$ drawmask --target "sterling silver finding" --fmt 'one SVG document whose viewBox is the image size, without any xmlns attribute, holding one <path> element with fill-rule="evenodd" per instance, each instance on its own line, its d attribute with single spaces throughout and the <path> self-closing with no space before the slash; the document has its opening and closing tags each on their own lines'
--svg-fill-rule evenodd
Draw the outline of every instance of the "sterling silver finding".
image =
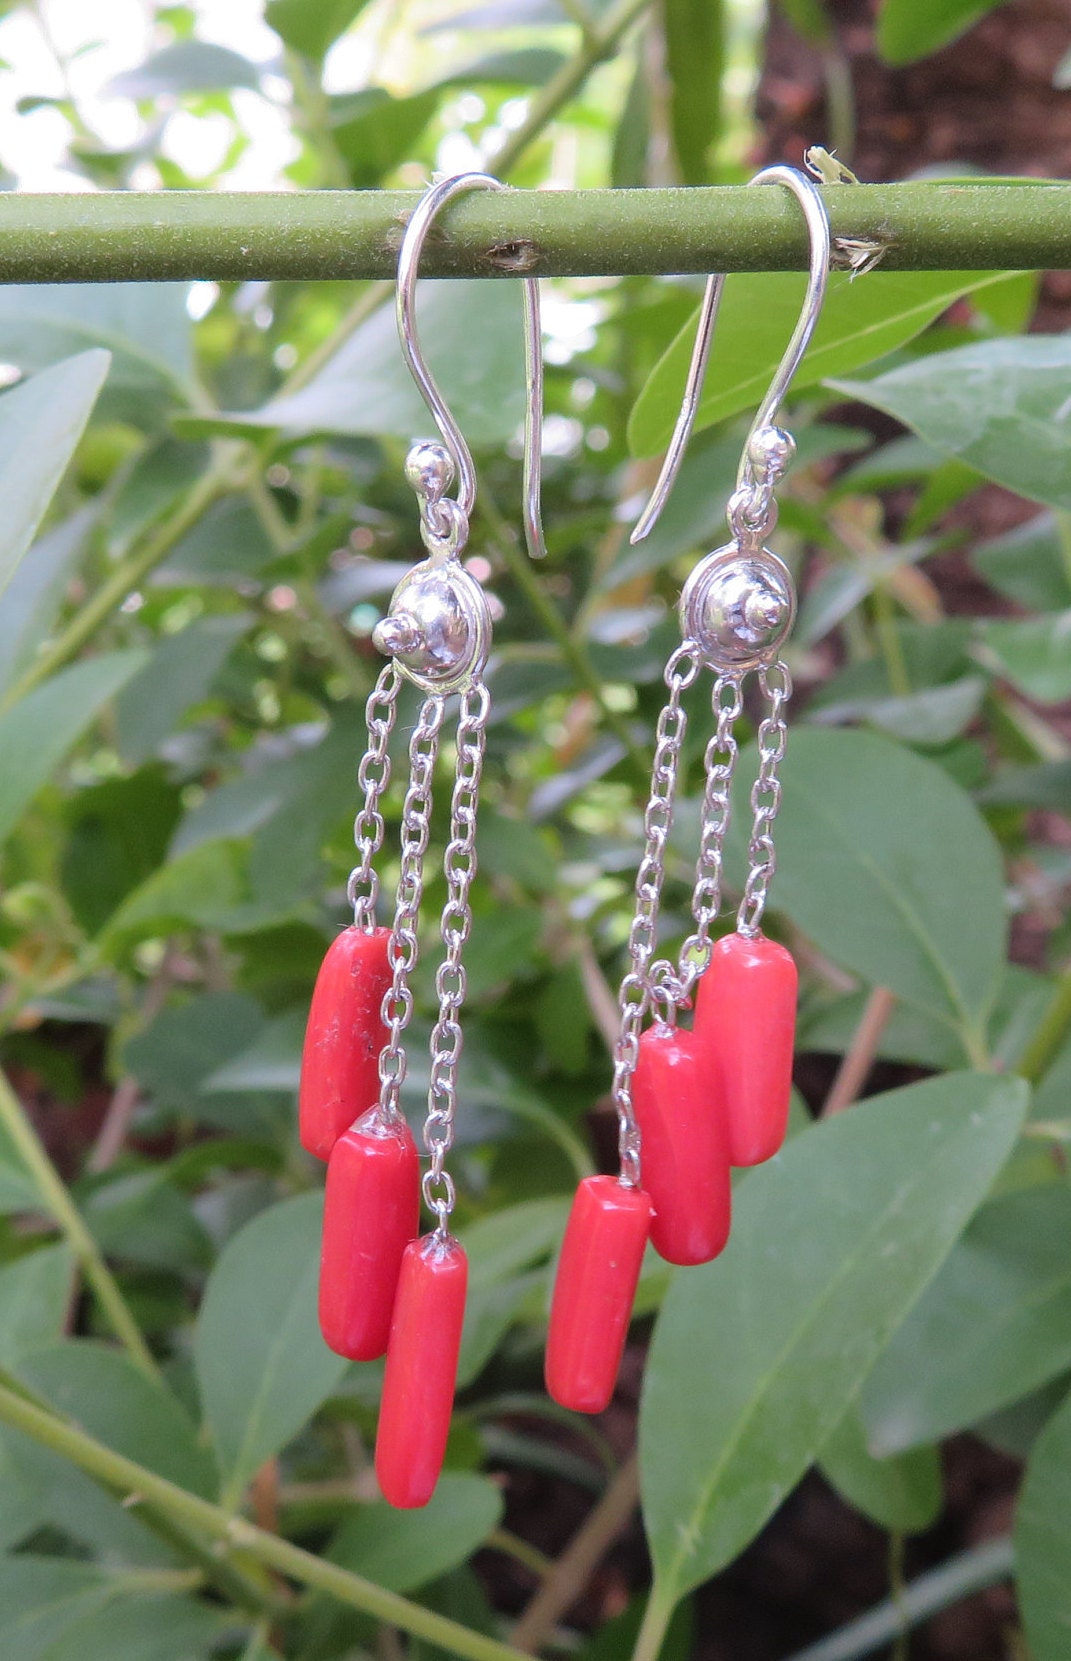
<svg viewBox="0 0 1071 1661">
<path fill-rule="evenodd" d="M 791 691 L 791 676 L 779 653 L 793 626 L 796 607 L 794 584 L 785 563 L 764 544 L 777 523 L 776 487 L 793 461 L 796 443 L 775 421 L 819 318 L 830 265 L 831 243 L 827 212 L 815 183 L 794 169 L 777 165 L 757 173 L 751 184 L 779 184 L 790 190 L 804 212 L 810 243 L 809 276 L 804 304 L 787 348 L 745 438 L 734 491 L 725 507 L 731 540 L 701 558 L 683 586 L 679 607 L 682 640 L 663 674 L 669 696 L 658 720 L 651 790 L 644 820 L 645 846 L 635 885 L 635 910 L 628 942 L 628 964 L 619 995 L 620 1029 L 614 1055 L 613 1097 L 618 1116 L 622 1184 L 637 1187 L 641 1179 L 640 1133 L 631 1101 L 641 1028 L 649 1014 L 672 1025 L 712 959 L 712 929 L 720 910 L 723 856 L 738 749 L 733 726 L 743 710 L 743 681 L 755 671 L 768 709 L 757 730 L 759 769 L 750 796 L 752 827 L 748 845 L 748 874 L 735 925 L 743 936 L 758 935 L 776 861 L 772 829 L 782 799 L 778 769 L 786 747 L 785 706 Z M 681 697 L 703 668 L 713 671 L 712 710 L 715 728 L 706 748 L 700 843 L 691 906 L 695 926 L 675 960 L 654 959 L 665 867 L 687 721 Z M 697 414 L 725 277 L 714 274 L 706 285 L 681 409 L 655 488 L 632 534 L 634 544 L 651 532 L 669 496 Z"/>
</svg>

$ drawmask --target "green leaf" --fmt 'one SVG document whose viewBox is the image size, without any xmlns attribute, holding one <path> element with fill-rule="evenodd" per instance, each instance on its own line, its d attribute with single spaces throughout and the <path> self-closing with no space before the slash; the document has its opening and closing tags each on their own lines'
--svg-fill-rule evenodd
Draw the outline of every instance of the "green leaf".
<svg viewBox="0 0 1071 1661">
<path fill-rule="evenodd" d="M 260 69 L 246 57 L 226 47 L 206 41 L 189 39 L 174 42 L 154 53 L 136 68 L 124 71 L 110 81 L 107 90 L 109 95 L 144 100 L 177 95 L 225 90 L 239 87 L 260 91 Z"/>
<path fill-rule="evenodd" d="M 216 842 L 170 859 L 129 895 L 110 919 L 98 942 L 105 956 L 123 948 L 138 937 L 147 937 L 187 926 L 224 928 L 247 897 L 245 852 L 233 843 Z"/>
<path fill-rule="evenodd" d="M 932 1016 L 951 1023 L 968 1037 L 981 1033 L 999 986 L 1004 962 L 1005 926 L 1003 873 L 998 845 L 968 796 L 942 769 L 878 735 L 807 729 L 794 731 L 781 771 L 785 791 L 777 826 L 778 868 L 773 899 L 833 960 Z M 749 822 L 746 793 L 756 774 L 755 752 L 750 749 L 742 758 L 731 840 L 739 851 Z"/>
<path fill-rule="evenodd" d="M 968 554 L 971 565 L 998 592 L 1032 611 L 1060 611 L 1071 607 L 1071 566 L 1060 531 L 1052 514 L 1043 512 L 1002 536 L 976 546 Z"/>
<path fill-rule="evenodd" d="M 201 1091 L 210 1075 L 227 1060 L 241 1053 L 264 1027 L 264 1016 L 257 1002 L 238 991 L 202 994 L 184 1004 L 165 1007 L 149 1025 L 130 1039 L 123 1050 L 123 1066 L 150 1092 L 158 1106 L 186 1113 L 197 1110 Z"/>
<path fill-rule="evenodd" d="M 77 447 L 108 371 L 109 355 L 100 350 L 85 352 L 52 366 L 0 396 L 0 486 L 5 506 L 0 537 L 0 595 L 6 588 L 27 551 Z M 4 289 L 0 287 L 0 321 L 2 317 Z M 5 676 L 12 673 L 5 663 Z"/>
<path fill-rule="evenodd" d="M 108 1570 L 83 1563 L 21 1554 L 0 1560 L 0 1644 L 6 1661 L 199 1661 L 208 1646 L 220 1638 L 224 1625 L 219 1613 L 189 1599 L 146 1589 L 137 1572 Z"/>
<path fill-rule="evenodd" d="M 1003 0 L 940 0 L 935 5 L 934 0 L 883 0 L 877 28 L 877 41 L 880 53 L 887 63 L 901 65 L 929 55 L 957 38 L 981 18 L 1000 4 Z"/>
<path fill-rule="evenodd" d="M 516 283 L 440 281 L 426 287 L 419 299 L 419 326 L 428 362 L 456 419 L 472 444 L 500 442 L 513 436 L 524 417 L 524 378 L 520 299 Z M 241 428 L 279 428 L 288 434 L 330 433 L 397 437 L 406 440 L 430 433 L 434 424 L 400 357 L 393 308 L 381 307 L 362 325 L 302 390 L 234 418 Z"/>
<path fill-rule="evenodd" d="M 898 697 L 865 697 L 825 703 L 810 717 L 816 724 L 831 725 L 847 722 L 866 722 L 905 741 L 932 746 L 943 746 L 962 733 L 978 714 L 987 689 L 984 677 L 968 676 L 947 685 L 931 687 Z"/>
<path fill-rule="evenodd" d="M 889 1532 L 918 1533 L 930 1527 L 940 1514 L 943 1500 L 942 1472 L 939 1451 L 935 1446 L 925 1446 L 900 1455 L 878 1458 L 869 1449 L 857 1405 L 853 1405 L 824 1447 L 819 1463 L 823 1475 L 851 1506 Z"/>
<path fill-rule="evenodd" d="M 80 792 L 72 799 L 66 819 L 66 838 L 61 865 L 63 889 L 81 926 L 92 936 L 98 931 L 130 892 L 148 879 L 165 858 L 167 845 L 181 811 L 180 792 L 157 771 L 146 769 L 128 778 L 113 778 Z"/>
<path fill-rule="evenodd" d="M 919 358 L 868 381 L 829 380 L 832 389 L 880 409 L 900 420 L 941 453 L 956 456 L 987 477 L 1028 498 L 1059 508 L 1071 508 L 1071 454 L 1068 450 L 1065 413 L 1068 378 L 1071 373 L 1071 338 L 1036 335 L 990 340 Z"/>
<path fill-rule="evenodd" d="M 291 1093 L 297 1090 L 300 1077 L 301 1057 L 308 1012 L 304 1007 L 288 1011 L 260 1025 L 252 1041 L 228 1050 L 227 1058 L 204 1076 L 201 1089 L 210 1096 L 218 1093 L 275 1090 Z"/>
<path fill-rule="evenodd" d="M 143 667 L 147 654 L 140 649 L 107 654 L 80 662 L 54 676 L 0 716 L 0 841 L 6 838 L 41 786 L 49 779 L 67 752 L 91 725 L 102 707 Z"/>
<path fill-rule="evenodd" d="M 328 1553 L 329 1559 L 392 1591 L 409 1593 L 463 1562 L 484 1542 L 501 1518 L 503 1503 L 501 1490 L 486 1477 L 448 1472 L 442 1475 L 430 1503 L 418 1511 L 398 1511 L 382 1502 L 355 1508 L 337 1531 Z"/>
<path fill-rule="evenodd" d="M 1018 1600 L 1032 1661 L 1066 1661 L 1071 1625 L 1071 1396 L 1037 1438 L 1029 1460 L 1018 1507 L 1014 1533 Z"/>
<path fill-rule="evenodd" d="M 114 1450 L 203 1497 L 214 1497 L 219 1479 L 211 1455 L 198 1440 L 196 1428 L 177 1398 L 166 1386 L 147 1377 L 124 1352 L 97 1342 L 80 1340 L 55 1343 L 23 1357 L 17 1369 L 20 1381 L 57 1411 Z"/>
<path fill-rule="evenodd" d="M 208 1282 L 196 1325 L 194 1355 L 206 1420 L 224 1475 L 224 1490 L 228 1503 L 236 1503 L 253 1473 L 292 1439 L 339 1383 L 350 1363 L 328 1350 L 320 1334 L 317 1317 L 317 1292 L 323 1194 L 309 1193 L 281 1202 L 257 1217 L 228 1242 Z"/>
<path fill-rule="evenodd" d="M 0 699 L 21 676 L 53 629 L 70 581 L 85 551 L 89 535 L 98 517 L 95 507 L 79 511 L 37 540 L 18 566 L 0 602 Z"/>
<path fill-rule="evenodd" d="M 331 133 L 335 144 L 346 165 L 352 187 L 358 189 L 374 188 L 398 165 L 411 157 L 415 145 L 437 109 L 441 95 L 437 89 L 429 89 L 407 97 L 395 97 L 381 87 L 369 87 L 361 91 L 333 99 L 330 108 Z"/>
<path fill-rule="evenodd" d="M 665 0 L 664 11 L 665 66 L 669 84 L 669 119 L 681 180 L 686 185 L 704 185 L 711 181 L 711 151 L 721 131 L 721 85 L 725 62 L 725 20 L 721 0 Z"/>
<path fill-rule="evenodd" d="M 116 708 L 118 749 L 124 760 L 135 766 L 153 756 L 190 707 L 206 698 L 214 681 L 237 640 L 250 628 L 252 620 L 247 614 L 235 613 L 199 619 L 157 646 L 145 668 L 125 687 Z"/>
<path fill-rule="evenodd" d="M 25 1354 L 61 1337 L 73 1290 L 74 1259 L 70 1248 L 64 1244 L 55 1244 L 26 1254 L 0 1270 L 0 1366 L 13 1370 Z"/>
<path fill-rule="evenodd" d="M 1071 1364 L 1071 1192 L 1058 1184 L 1006 1195 L 984 1206 L 880 1361 L 862 1394 L 862 1409 L 871 1447 L 880 1453 L 896 1452 L 936 1440 L 968 1427 L 1041 1386 Z"/>
<path fill-rule="evenodd" d="M 1060 703 L 1071 696 L 1071 609 L 1042 617 L 1010 620 L 981 619 L 976 627 L 980 646 L 977 655 L 985 666 L 1008 680 L 1028 697 L 1042 704 Z"/>
<path fill-rule="evenodd" d="M 821 317 L 793 384 L 798 389 L 873 361 L 909 341 L 961 296 L 1006 280 L 1007 274 L 956 272 L 878 272 L 852 284 L 846 273 L 832 273 Z M 760 403 L 786 347 L 797 318 L 805 286 L 802 273 L 755 273 L 729 276 L 725 284 L 709 372 L 695 423 L 697 431 Z M 695 333 L 694 315 L 665 351 L 638 397 L 629 421 L 629 446 L 635 456 L 651 456 L 666 446 L 676 420 Z"/>
<path fill-rule="evenodd" d="M 311 58 L 321 59 L 328 49 L 347 29 L 369 0 L 317 0 L 317 4 L 309 4 L 309 0 L 268 0 L 265 10 L 265 19 L 289 48 Z"/>
<path fill-rule="evenodd" d="M 112 361 L 100 400 L 100 416 L 159 428 L 176 402 L 188 402 L 193 394 L 192 324 L 186 308 L 187 285 L 178 283 L 59 284 L 8 285 L 0 289 L 0 358 L 27 372 L 41 370 L 88 348 L 107 348 Z"/>
<path fill-rule="evenodd" d="M 232 588 L 243 594 L 256 589 L 262 570 L 275 556 L 275 550 L 263 526 L 250 505 L 244 498 L 232 497 L 216 504 L 204 515 L 153 574 L 152 584 L 160 587 L 193 585 Z"/>
<path fill-rule="evenodd" d="M 1028 1093 L 1021 1081 L 969 1074 L 953 1074 L 872 1099 L 795 1137 L 780 1156 L 739 1184 L 732 1238 L 719 1261 L 675 1275 L 654 1332 L 641 1408 L 640 1447 L 644 1515 L 656 1570 L 656 1596 L 666 1607 L 727 1563 L 751 1540 L 822 1450 L 887 1342 L 940 1264 L 1007 1157 L 1022 1119 Z"/>
</svg>

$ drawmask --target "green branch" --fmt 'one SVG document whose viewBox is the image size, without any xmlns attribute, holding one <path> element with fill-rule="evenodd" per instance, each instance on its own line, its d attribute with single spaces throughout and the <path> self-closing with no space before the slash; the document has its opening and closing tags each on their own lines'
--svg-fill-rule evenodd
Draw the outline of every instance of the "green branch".
<svg viewBox="0 0 1071 1661">
<path fill-rule="evenodd" d="M 332 191 L 241 193 L 166 191 L 56 195 L 0 193 L 0 282 L 165 280 L 300 280 L 393 279 L 404 225 L 420 194 L 394 191 Z M 806 268 L 808 242 L 799 209 L 782 190 L 722 187 L 481 192 L 461 198 L 444 211 L 441 234 L 429 239 L 420 267 L 426 275 L 493 277 L 678 273 Z M 1071 267 L 1071 184 L 1045 181 L 1013 183 L 928 181 L 904 184 L 829 186 L 823 192 L 835 236 L 875 242 L 884 247 L 883 269 L 1046 269 Z M 508 171 L 519 139 L 531 142 L 530 121 L 487 166 Z"/>
<path fill-rule="evenodd" d="M 998 1538 L 965 1552 L 908 1584 L 898 1599 L 886 1601 L 827 1638 L 795 1654 L 790 1661 L 857 1661 L 882 1649 L 907 1632 L 958 1601 L 1009 1578 L 1014 1570 L 1014 1549 L 1010 1538 Z"/>
<path fill-rule="evenodd" d="M 70 1244 L 85 1278 L 95 1294 L 113 1331 L 136 1364 L 152 1378 L 159 1376 L 156 1363 L 105 1259 L 5 1075 L 0 1071 L 0 1124 L 35 1182 L 43 1207 L 60 1228 Z"/>
<path fill-rule="evenodd" d="M 1015 1070 L 1030 1082 L 1035 1085 L 1044 1075 L 1060 1050 L 1071 1028 L 1071 968 L 1067 968 L 1058 979 L 1052 997 Z"/>
<path fill-rule="evenodd" d="M 625 34 L 651 6 L 652 0 L 618 0 L 604 19 L 583 25 L 582 43 L 578 52 L 564 63 L 533 101 L 526 119 L 487 161 L 487 171 L 503 178 L 510 173 L 528 147 L 580 90 L 593 71 L 616 53 Z"/>
<path fill-rule="evenodd" d="M 132 1505 L 142 1499 L 186 1526 L 199 1531 L 288 1578 L 469 1661 L 527 1661 L 522 1652 L 453 1621 L 304 1550 L 191 1493 L 113 1450 L 8 1388 L 0 1384 L 0 1419 L 63 1457 Z"/>
</svg>

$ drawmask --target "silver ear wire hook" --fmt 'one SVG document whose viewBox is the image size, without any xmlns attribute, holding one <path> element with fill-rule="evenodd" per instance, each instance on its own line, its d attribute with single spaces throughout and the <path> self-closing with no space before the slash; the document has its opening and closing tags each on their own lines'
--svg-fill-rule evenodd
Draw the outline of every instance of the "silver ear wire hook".
<svg viewBox="0 0 1071 1661">
<path fill-rule="evenodd" d="M 471 452 L 419 348 L 415 314 L 415 297 L 420 257 L 428 231 L 443 206 L 457 195 L 476 189 L 500 191 L 508 188 L 491 175 L 472 172 L 445 178 L 427 191 L 409 220 L 401 246 L 397 269 L 396 316 L 403 357 L 427 404 L 456 469 L 459 487 L 458 504 L 467 521 L 476 504 L 476 475 Z M 526 393 L 523 483 L 525 537 L 531 558 L 541 558 L 546 554 L 541 517 L 540 485 L 543 409 L 543 371 L 539 283 L 534 277 L 523 279 Z"/>
<path fill-rule="evenodd" d="M 815 183 L 796 169 L 780 165 L 761 170 L 749 184 L 782 184 L 793 193 L 803 212 L 809 236 L 809 278 L 803 306 L 790 340 L 768 390 L 752 422 L 746 437 L 737 478 L 738 489 L 753 471 L 752 442 L 762 430 L 771 428 L 812 336 L 822 308 L 831 260 L 831 236 L 827 209 Z M 724 274 L 714 274 L 708 279 L 702 301 L 681 410 L 654 489 L 629 539 L 632 544 L 642 541 L 655 526 L 675 482 L 696 417 L 725 279 Z"/>
</svg>

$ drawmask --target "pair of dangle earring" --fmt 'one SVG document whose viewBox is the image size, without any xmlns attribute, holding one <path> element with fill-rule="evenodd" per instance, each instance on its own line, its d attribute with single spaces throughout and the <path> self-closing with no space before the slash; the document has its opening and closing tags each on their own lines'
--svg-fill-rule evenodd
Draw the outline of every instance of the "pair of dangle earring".
<svg viewBox="0 0 1071 1661">
<path fill-rule="evenodd" d="M 815 184 L 794 169 L 773 166 L 757 174 L 752 184 L 782 184 L 792 192 L 804 212 L 810 240 L 810 272 L 804 307 L 782 362 L 749 431 L 727 515 L 732 540 L 701 559 L 683 587 L 679 610 L 683 641 L 664 669 L 668 698 L 657 723 L 651 791 L 644 818 L 645 846 L 638 872 L 614 1059 L 613 1098 L 619 1121 L 620 1175 L 583 1179 L 569 1217 L 554 1287 L 546 1359 L 547 1390 L 559 1404 L 580 1412 L 600 1412 L 612 1397 L 647 1241 L 671 1264 L 710 1262 L 726 1246 L 731 1224 L 731 1167 L 757 1164 L 775 1155 L 787 1134 L 798 974 L 788 950 L 761 934 L 761 921 L 776 862 L 772 831 L 782 795 L 778 769 L 786 748 L 785 706 L 791 691 L 790 671 L 778 654 L 795 618 L 795 593 L 787 567 L 763 544 L 778 518 L 774 489 L 793 460 L 795 441 L 773 423 L 821 313 L 831 253 L 829 219 Z M 695 926 L 675 962 L 655 959 L 665 862 L 687 722 L 681 698 L 705 667 L 713 672 L 713 733 L 706 747 L 701 837 L 691 908 Z M 738 748 L 733 727 L 743 708 L 743 684 L 754 671 L 767 707 L 757 733 L 760 770 L 751 791 L 747 878 L 734 932 L 712 942 L 711 931 L 720 910 L 723 855 Z M 719 274 L 707 282 L 680 416 L 654 492 L 632 535 L 633 543 L 648 535 L 667 499 L 695 419 L 724 280 Z M 676 1024 L 696 993 L 693 1029 Z"/>
<path fill-rule="evenodd" d="M 315 985 L 305 1043 L 299 1099 L 300 1135 L 306 1150 L 328 1161 L 319 1301 L 321 1329 L 330 1348 L 355 1360 L 387 1356 L 375 1454 L 376 1475 L 385 1498 L 396 1507 L 420 1507 L 430 1500 L 443 1461 L 453 1404 L 467 1287 L 467 1256 L 449 1229 L 456 1191 L 445 1161 L 453 1142 L 466 977 L 462 953 L 472 926 L 470 887 L 476 871 L 475 834 L 490 698 L 483 677 L 491 642 L 491 609 L 478 581 L 461 563 L 477 493 L 472 455 L 420 352 L 415 325 L 415 294 L 420 254 L 429 229 L 442 206 L 463 191 L 506 188 L 489 175 L 470 173 L 447 178 L 429 189 L 409 221 L 399 255 L 396 301 L 402 353 L 444 441 L 417 443 L 406 459 L 406 476 L 419 500 L 421 534 L 428 556 L 402 579 L 372 640 L 390 658 L 367 703 L 368 744 L 357 773 L 364 800 L 354 825 L 358 860 L 347 885 L 355 920 L 330 946 Z M 430 1076 L 423 1145 L 430 1160 L 421 1177 L 417 1147 L 399 1104 L 407 1069 L 405 1034 L 411 1018 L 433 782 L 448 695 L 459 695 L 455 775 L 443 867 L 448 894 L 439 924 L 442 953 L 435 982 L 439 1013 L 430 1038 Z M 376 926 L 377 860 L 386 833 L 380 805 L 391 776 L 389 748 L 403 678 L 425 694 L 409 745 L 409 779 L 402 810 L 400 868 L 392 926 Z M 542 400 L 539 293 L 535 279 L 524 280 L 527 393 L 524 480 L 526 538 L 534 558 L 543 552 L 539 496 Z M 420 1196 L 436 1221 L 431 1233 L 419 1236 Z"/>
</svg>

